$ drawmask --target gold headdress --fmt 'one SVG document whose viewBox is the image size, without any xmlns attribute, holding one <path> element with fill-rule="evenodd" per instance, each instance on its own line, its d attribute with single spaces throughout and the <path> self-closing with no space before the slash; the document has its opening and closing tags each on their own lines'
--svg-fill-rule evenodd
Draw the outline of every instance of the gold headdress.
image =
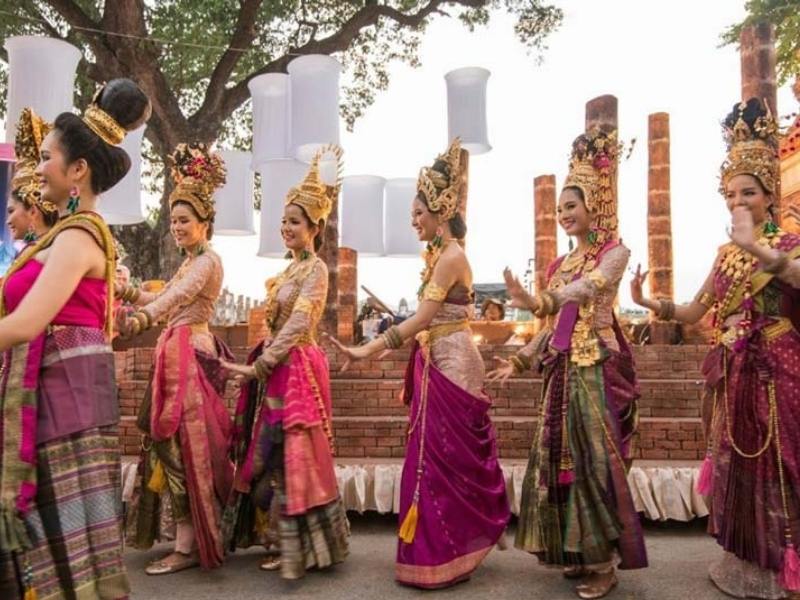
<svg viewBox="0 0 800 600">
<path fill-rule="evenodd" d="M 617 163 L 621 146 L 617 138 L 617 130 L 607 134 L 596 128 L 576 138 L 573 143 L 568 172 L 563 187 L 576 187 L 582 191 L 587 209 L 597 215 L 597 226 L 616 238 L 618 222 L 615 208 L 614 183 L 616 177 Z"/>
<path fill-rule="evenodd" d="M 459 138 L 455 138 L 445 153 L 438 156 L 435 162 L 442 161 L 446 164 L 445 174 L 431 167 L 423 167 L 420 171 L 417 183 L 417 191 L 424 197 L 429 210 L 435 213 L 440 213 L 444 220 L 450 220 L 459 210 L 459 193 L 461 185 L 461 146 Z"/>
<path fill-rule="evenodd" d="M 100 96 L 105 88 L 105 86 L 101 86 L 94 94 L 92 101 L 85 110 L 82 118 L 85 124 L 96 134 L 108 144 L 115 146 L 121 144 L 125 137 L 127 130 L 121 125 L 114 118 L 99 106 L 98 101 Z"/>
<path fill-rule="evenodd" d="M 778 153 L 778 126 L 768 106 L 764 102 L 765 114 L 757 117 L 751 126 L 745 120 L 742 115 L 750 102 L 742 102 L 739 106 L 739 115 L 732 127 L 728 122 L 723 124 L 724 137 L 728 148 L 728 155 L 721 167 L 720 191 L 724 196 L 727 183 L 736 175 L 747 174 L 755 176 L 769 193 L 774 193 L 780 177 L 780 167 Z"/>
<path fill-rule="evenodd" d="M 319 150 L 312 160 L 310 167 L 303 181 L 298 185 L 290 189 L 287 194 L 285 204 L 294 204 L 302 208 L 311 221 L 315 224 L 326 222 L 341 188 L 343 164 L 342 158 L 343 152 L 341 148 L 335 145 L 327 145 Z M 337 171 L 336 182 L 332 185 L 328 185 L 322 180 L 320 172 L 320 162 L 326 154 L 332 154 L 337 163 Z"/>
<path fill-rule="evenodd" d="M 189 203 L 202 220 L 213 220 L 215 213 L 214 191 L 226 182 L 226 170 L 225 165 L 220 155 L 211 151 L 205 143 L 183 143 L 178 145 L 170 157 L 172 162 L 171 173 L 176 186 L 169 198 L 170 208 L 178 201 Z"/>
<path fill-rule="evenodd" d="M 11 184 L 12 188 L 24 203 L 35 206 L 45 213 L 57 213 L 57 208 L 54 203 L 42 199 L 39 177 L 34 173 L 38 163 L 41 145 L 44 138 L 53 126 L 46 122 L 30 108 L 24 108 L 21 114 L 17 126 L 15 144 L 16 164 Z"/>
</svg>

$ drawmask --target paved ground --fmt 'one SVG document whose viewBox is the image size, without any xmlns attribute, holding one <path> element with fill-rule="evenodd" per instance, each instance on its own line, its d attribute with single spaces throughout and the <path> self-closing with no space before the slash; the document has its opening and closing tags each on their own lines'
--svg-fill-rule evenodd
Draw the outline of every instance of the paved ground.
<svg viewBox="0 0 800 600">
<path fill-rule="evenodd" d="M 351 554 L 345 563 L 328 572 L 311 573 L 298 582 L 285 582 L 275 573 L 260 572 L 257 567 L 263 554 L 256 549 L 230 557 L 225 567 L 207 573 L 194 568 L 171 576 L 149 577 L 142 572 L 145 564 L 170 548 L 165 544 L 148 552 L 128 551 L 126 561 L 132 581 L 134 600 L 166 599 L 173 600 L 248 600 L 282 598 L 293 600 L 317 599 L 330 600 L 431 598 L 534 600 L 575 600 L 571 583 L 563 579 L 559 572 L 538 567 L 533 557 L 513 549 L 492 552 L 470 581 L 439 592 L 423 592 L 398 586 L 393 581 L 396 521 L 393 516 L 352 516 Z M 706 575 L 708 563 L 718 556 L 719 549 L 704 532 L 704 523 L 698 521 L 693 524 L 647 525 L 646 536 L 651 567 L 644 570 L 621 572 L 619 587 L 607 597 L 611 600 L 710 600 L 727 597 L 716 591 Z"/>
</svg>

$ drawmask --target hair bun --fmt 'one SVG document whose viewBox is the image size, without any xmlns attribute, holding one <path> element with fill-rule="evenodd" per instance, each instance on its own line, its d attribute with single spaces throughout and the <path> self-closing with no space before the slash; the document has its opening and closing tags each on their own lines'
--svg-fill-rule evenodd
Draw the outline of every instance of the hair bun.
<svg viewBox="0 0 800 600">
<path fill-rule="evenodd" d="M 135 129 L 140 125 L 149 109 L 150 101 L 148 97 L 135 82 L 127 78 L 116 78 L 101 86 L 94 95 L 92 103 L 96 105 L 115 119 L 118 124 L 127 131 Z"/>
</svg>

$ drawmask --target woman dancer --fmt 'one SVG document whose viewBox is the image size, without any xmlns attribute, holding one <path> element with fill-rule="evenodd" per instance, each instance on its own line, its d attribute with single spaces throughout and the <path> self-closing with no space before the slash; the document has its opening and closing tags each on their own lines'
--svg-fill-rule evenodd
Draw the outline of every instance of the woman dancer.
<svg viewBox="0 0 800 600">
<path fill-rule="evenodd" d="M 267 338 L 252 351 L 247 366 L 228 364 L 231 370 L 251 381 L 243 386 L 236 413 L 235 450 L 239 463 L 236 487 L 241 494 L 233 544 L 245 547 L 256 543 L 279 546 L 279 558 L 269 555 L 260 567 L 265 570 L 281 569 L 282 578 L 299 579 L 310 568 L 325 568 L 343 561 L 348 553 L 349 524 L 338 491 L 333 462 L 332 411 L 327 357 L 317 343 L 317 329 L 327 298 L 328 272 L 324 261 L 316 255 L 321 246 L 326 222 L 340 188 L 340 180 L 333 186 L 326 186 L 320 178 L 319 163 L 325 154 L 333 153 L 341 172 L 341 149 L 329 146 L 316 155 L 303 182 L 288 192 L 281 231 L 291 259 L 289 266 L 278 276 L 267 281 L 266 323 L 269 329 Z"/>
<path fill-rule="evenodd" d="M 114 267 L 114 248 L 109 229 L 95 211 L 99 194 L 109 189 L 127 174 L 131 159 L 119 146 L 127 131 L 139 127 L 150 114 L 149 101 L 135 83 L 126 79 L 115 79 L 100 89 L 82 117 L 62 112 L 41 144 L 41 161 L 36 170 L 43 197 L 66 215 L 56 226 L 21 253 L 9 269 L 0 296 L 0 349 L 5 353 L 2 380 L 2 455 L 0 459 L 0 588 L 3 598 L 125 598 L 130 590 L 122 559 L 118 406 L 114 376 L 114 361 L 110 344 Z"/>
<path fill-rule="evenodd" d="M 53 126 L 45 122 L 29 108 L 24 108 L 18 121 L 15 144 L 16 164 L 11 183 L 11 192 L 7 209 L 7 224 L 13 240 L 23 240 L 27 246 L 44 235 L 58 221 L 58 211 L 55 204 L 42 198 L 40 186 L 35 170 L 38 164 L 41 145 L 44 137 Z"/>
<path fill-rule="evenodd" d="M 172 573 L 200 564 L 205 570 L 220 566 L 225 558 L 220 519 L 232 485 L 233 466 L 227 455 L 231 424 L 223 398 L 226 375 L 219 358 L 232 359 L 228 349 L 209 332 L 208 324 L 224 278 L 221 258 L 210 248 L 215 212 L 213 192 L 226 181 L 225 167 L 219 155 L 210 152 L 204 144 L 180 144 L 172 155 L 172 173 L 176 185 L 170 197 L 171 232 L 185 259 L 176 274 L 159 293 L 144 292 L 130 286 L 117 290 L 121 299 L 140 307 L 120 320 L 119 329 L 122 336 L 136 335 L 161 320 L 168 322 L 158 340 L 151 386 L 140 410 L 137 424 L 144 433 L 141 470 L 143 483 L 137 509 L 134 543 L 138 548 L 149 548 L 158 537 L 162 496 L 168 496 L 176 526 L 174 552 L 147 565 L 145 572 L 151 576 Z"/>
<path fill-rule="evenodd" d="M 642 533 L 626 479 L 637 422 L 637 388 L 630 350 L 613 314 L 613 303 L 630 253 L 616 238 L 617 222 L 613 207 L 613 181 L 618 151 L 616 135 L 597 131 L 577 137 L 573 145 L 569 172 L 558 203 L 558 220 L 568 235 L 576 237 L 578 248 L 549 265 L 547 290 L 534 299 L 507 269 L 504 274 L 513 305 L 548 319 L 541 333 L 509 361 L 497 359 L 499 366 L 489 377 L 498 380 L 531 368 L 542 371 L 544 380 L 538 429 L 524 479 L 516 547 L 536 555 L 543 564 L 563 566 L 566 578 L 583 578 L 575 590 L 581 599 L 602 598 L 616 585 L 615 563 L 623 570 L 648 566 Z"/>
<path fill-rule="evenodd" d="M 364 346 L 347 347 L 335 342 L 351 361 L 366 358 L 382 350 L 400 348 L 407 339 L 416 337 L 406 374 L 404 398 L 410 405 L 410 426 L 401 482 L 400 526 L 395 578 L 401 583 L 422 588 L 441 588 L 468 579 L 495 544 L 502 539 L 510 514 L 502 472 L 498 461 L 494 428 L 489 417 L 490 399 L 483 394 L 484 365 L 468 326 L 473 300 L 471 267 L 459 242 L 467 232 L 458 204 L 462 173 L 460 142 L 455 140 L 444 155 L 439 156 L 432 167 L 421 169 L 412 210 L 412 224 L 422 241 L 428 242 L 419 295 L 420 303 L 417 313 Z"/>
<path fill-rule="evenodd" d="M 735 106 L 723 123 L 729 153 L 721 168 L 721 190 L 732 216 L 731 242 L 721 247 L 708 276 L 692 303 L 680 305 L 644 298 L 641 287 L 646 276 L 639 269 L 631 284 L 632 300 L 656 313 L 660 319 L 696 323 L 710 308 L 713 312 L 714 344 L 702 367 L 707 382 L 703 413 L 708 445 L 697 488 L 711 499 L 709 530 L 724 550 L 723 558 L 709 569 L 712 582 L 731 596 L 770 599 L 789 597 L 800 590 L 800 563 L 797 556 L 800 533 L 796 517 L 800 514 L 800 420 L 800 391 L 796 385 L 800 356 L 800 336 L 797 331 L 800 302 L 800 237 L 782 231 L 771 218 L 780 176 L 776 122 L 760 100 L 753 99 Z"/>
</svg>

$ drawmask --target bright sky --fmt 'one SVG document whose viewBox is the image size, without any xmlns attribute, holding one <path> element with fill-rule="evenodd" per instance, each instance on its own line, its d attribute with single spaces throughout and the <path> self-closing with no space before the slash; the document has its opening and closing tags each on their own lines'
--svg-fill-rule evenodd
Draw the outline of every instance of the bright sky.
<svg viewBox="0 0 800 600">
<path fill-rule="evenodd" d="M 392 177 L 412 177 L 448 145 L 444 73 L 465 66 L 481 66 L 491 71 L 488 87 L 488 128 L 493 151 L 470 160 L 467 251 L 477 283 L 499 282 L 506 264 L 522 277 L 533 252 L 533 178 L 554 173 L 559 189 L 565 176 L 570 143 L 583 128 L 585 101 L 602 94 L 615 94 L 619 100 L 620 137 L 638 142 L 632 157 L 621 165 L 619 181 L 620 233 L 632 252 L 631 266 L 647 261 L 647 115 L 664 110 L 670 114 L 671 132 L 673 245 L 676 295 L 679 302 L 691 298 L 709 270 L 717 246 L 724 242 L 728 215 L 717 189 L 719 163 L 725 158 L 719 123 L 740 95 L 740 59 L 735 47 L 719 48 L 720 32 L 744 16 L 743 0 L 695 1 L 555 0 L 566 12 L 562 28 L 547 39 L 549 47 L 540 66 L 513 34 L 513 19 L 502 13 L 493 15 L 490 26 L 470 33 L 455 20 L 438 19 L 428 28 L 421 50 L 422 68 L 413 69 L 399 63 L 391 67 L 390 90 L 383 92 L 350 134 L 341 126 L 346 175 L 371 174 Z M 215 236 L 214 245 L 224 258 L 226 286 L 235 293 L 264 298 L 263 281 L 286 266 L 283 260 L 256 257 L 258 235 L 245 238 Z M 411 300 L 418 286 L 421 258 L 364 258 L 359 260 L 359 281 L 395 307 L 402 296 Z M 796 111 L 796 103 L 787 85 L 779 91 L 779 113 Z M 626 278 L 621 288 L 621 306 L 631 306 Z M 559 253 L 567 251 L 566 238 L 560 234 Z"/>
<path fill-rule="evenodd" d="M 373 174 L 389 177 L 412 176 L 447 146 L 445 72 L 464 66 L 483 66 L 491 71 L 488 87 L 489 154 L 473 157 L 470 164 L 467 250 L 477 282 L 499 282 L 505 264 L 522 275 L 533 252 L 533 178 L 542 174 L 555 174 L 559 189 L 565 176 L 570 143 L 583 128 L 585 101 L 607 92 L 619 97 L 620 137 L 639 141 L 632 157 L 620 166 L 620 233 L 632 252 L 632 266 L 647 259 L 647 116 L 656 111 L 671 113 L 672 213 L 676 297 L 681 301 L 691 298 L 709 270 L 717 246 L 724 242 L 728 215 L 717 189 L 719 163 L 725 158 L 719 123 L 740 95 L 740 59 L 735 47 L 719 47 L 720 32 L 744 16 L 743 0 L 708 2 L 677 0 L 672 2 L 608 0 L 602 1 L 558 2 L 566 12 L 562 28 L 548 39 L 549 46 L 539 67 L 513 34 L 513 19 L 503 14 L 494 15 L 490 26 L 471 34 L 457 22 L 439 19 L 428 30 L 421 51 L 422 67 L 415 70 L 400 64 L 391 69 L 391 88 L 380 96 L 351 133 L 342 132 L 347 174 Z M 283 261 L 253 257 L 259 243 L 253 239 L 218 238 L 214 243 L 225 259 L 226 283 L 234 292 L 262 297 L 264 279 L 282 269 Z M 403 295 L 411 300 L 417 287 L 421 260 L 408 258 L 366 258 L 359 260 L 359 281 L 394 306 Z M 795 110 L 796 103 L 787 85 L 778 95 L 781 114 Z M 621 306 L 631 306 L 626 279 L 621 289 Z M 566 238 L 560 235 L 559 253 L 566 251 Z"/>
</svg>

